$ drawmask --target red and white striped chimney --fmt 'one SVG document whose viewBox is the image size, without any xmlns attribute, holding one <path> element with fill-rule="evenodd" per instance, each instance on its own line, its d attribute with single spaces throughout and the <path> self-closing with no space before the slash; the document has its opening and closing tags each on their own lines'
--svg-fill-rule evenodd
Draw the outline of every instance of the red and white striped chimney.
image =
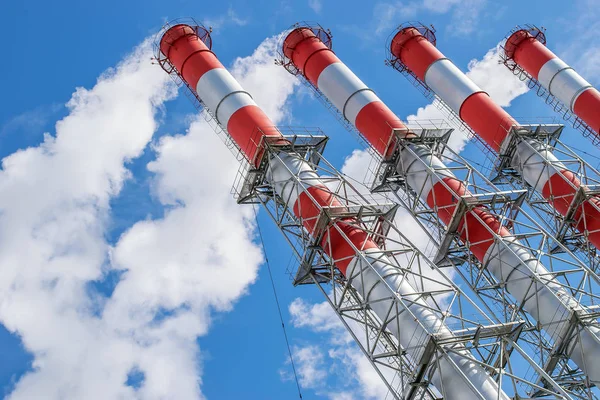
<svg viewBox="0 0 600 400">
<path fill-rule="evenodd" d="M 374 92 L 370 89 L 308 28 L 300 27 L 290 32 L 284 41 L 283 48 L 284 55 L 297 67 L 307 80 L 320 90 L 328 99 L 362 135 L 380 155 L 387 158 L 397 145 L 393 130 L 399 131 L 407 137 L 414 136 L 404 124 L 378 97 Z M 462 196 L 466 194 L 464 186 L 442 162 L 430 152 L 427 147 L 419 145 L 410 145 L 411 151 L 401 151 L 401 169 L 405 171 L 409 183 L 416 192 L 421 194 L 424 200 L 437 211 L 439 216 L 446 224 L 450 222 L 456 207 L 455 195 Z M 480 224 L 477 219 L 466 216 L 467 221 L 461 231 L 461 237 L 474 243 L 472 250 L 482 259 L 487 249 L 492 245 L 494 235 L 486 229 L 475 228 Z M 480 237 L 466 237 L 467 232 L 479 232 Z M 494 226 L 493 231 L 497 231 L 498 226 Z"/>
<path fill-rule="evenodd" d="M 470 250 L 495 276 L 517 300 L 522 301 L 523 307 L 540 322 L 549 335 L 562 337 L 569 325 L 568 316 L 573 309 L 582 309 L 576 299 L 566 292 L 557 281 L 547 278 L 552 274 L 503 226 L 496 217 L 483 207 L 476 207 L 463 217 L 458 232 L 462 241 L 470 244 Z M 409 131 L 396 115 L 361 81 L 309 27 L 299 27 L 290 32 L 283 42 L 283 53 L 307 80 L 326 96 L 343 115 L 384 158 L 390 155 L 395 144 L 392 128 L 399 129 L 401 134 Z M 425 146 L 411 144 L 400 149 L 397 170 L 404 175 L 409 186 L 431 207 L 437 212 L 439 218 L 447 225 L 453 216 L 456 205 L 456 198 L 468 194 L 462 182 Z M 494 104 L 486 94 L 461 77 L 448 75 L 449 82 L 445 83 L 444 71 L 452 67 L 451 63 L 444 62 L 440 70 L 432 75 L 444 90 L 454 96 L 454 102 L 458 107 L 470 98 L 466 113 L 477 126 L 483 129 L 487 138 L 499 148 L 506 135 L 506 131 L 516 123 L 504 110 L 485 107 Z M 573 360 L 580 366 L 597 363 L 600 369 L 600 340 L 598 336 L 600 329 L 593 327 L 582 331 L 580 343 L 585 350 L 585 361 L 582 351 L 573 354 Z M 420 46 L 415 46 L 411 53 L 415 67 L 423 77 L 430 65 L 444 57 L 433 47 L 434 52 L 426 51 Z M 595 367 L 589 375 L 593 381 L 600 382 L 600 370 Z M 411 36 L 420 42 L 419 34 Z M 578 342 L 576 338 L 570 345 L 575 346 Z M 496 235 L 501 237 L 502 241 L 495 241 Z"/>
<path fill-rule="evenodd" d="M 442 337 L 452 336 L 451 332 L 423 299 L 421 294 L 410 285 L 404 276 L 370 238 L 367 232 L 361 228 L 361 220 L 354 218 L 348 218 L 332 224 L 326 230 L 321 243 L 323 249 L 335 263 L 336 267 L 344 274 L 382 320 L 389 320 L 390 310 L 396 310 L 392 299 L 399 295 L 404 301 L 406 309 L 400 309 L 394 317 L 395 321 L 387 326 L 414 360 L 419 360 L 424 351 L 427 337 L 434 332 Z M 261 165 L 261 159 L 265 154 L 262 140 L 280 141 L 284 140 L 271 121 L 222 65 L 215 56 L 200 39 L 195 29 L 187 25 L 175 25 L 164 34 L 160 44 L 161 51 L 222 125 L 250 161 L 256 166 Z M 344 207 L 338 197 L 329 190 L 309 163 L 294 153 L 281 151 L 270 159 L 267 175 L 279 196 L 302 222 L 307 232 L 311 234 L 323 207 Z M 431 381 L 450 398 L 473 399 L 510 399 L 477 363 L 471 361 L 472 356 L 467 350 L 454 347 L 452 352 L 439 353 L 439 363 L 432 374 Z"/>
<path fill-rule="evenodd" d="M 398 32 L 392 40 L 391 51 L 394 56 L 422 81 L 491 147 L 498 152 L 510 141 L 511 128 L 519 126 L 518 122 L 491 99 L 489 95 L 474 83 L 447 58 L 415 27 L 406 27 Z M 565 216 L 577 192 L 582 185 L 576 175 L 557 159 L 551 148 L 533 138 L 520 140 L 511 164 L 521 175 L 525 181 L 542 195 L 561 215 Z M 580 204 L 573 216 L 575 228 L 584 234 L 595 247 L 600 249 L 600 199 L 595 196 Z"/>
<path fill-rule="evenodd" d="M 523 29 L 515 32 L 507 40 L 505 46 L 505 54 L 508 59 L 513 61 L 537 81 L 555 97 L 568 107 L 575 114 L 589 126 L 596 134 L 600 136 L 600 92 L 582 77 L 571 67 L 558 57 L 533 35 L 527 30 Z"/>
</svg>

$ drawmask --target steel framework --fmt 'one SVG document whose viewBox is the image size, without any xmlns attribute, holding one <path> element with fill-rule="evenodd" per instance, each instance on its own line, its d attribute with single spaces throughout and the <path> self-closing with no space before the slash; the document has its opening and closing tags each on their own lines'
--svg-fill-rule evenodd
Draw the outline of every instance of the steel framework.
<svg viewBox="0 0 600 400">
<path fill-rule="evenodd" d="M 295 284 L 317 284 L 324 294 L 332 292 L 327 298 L 380 375 L 395 398 L 434 398 L 455 396 L 457 389 L 476 398 L 505 398 L 505 394 L 496 390 L 494 397 L 484 394 L 492 387 L 489 382 L 497 381 L 509 395 L 519 396 L 534 391 L 543 397 L 570 398 L 569 394 L 539 367 L 517 343 L 525 322 L 515 318 L 512 324 L 499 324 L 472 301 L 455 285 L 396 228 L 393 219 L 397 207 L 394 203 L 378 201 L 346 180 L 321 156 L 326 140 L 322 135 L 293 132 L 286 136 L 278 128 L 254 126 L 248 140 L 253 146 L 241 146 L 220 122 L 219 118 L 205 105 L 197 91 L 187 85 L 208 120 L 216 122 L 217 134 L 225 136 L 236 154 L 242 159 L 242 167 L 234 193 L 240 203 L 263 204 L 290 244 L 299 262 Z M 539 384 L 524 378 L 520 372 L 523 365 L 529 365 L 543 380 Z M 164 69 L 177 79 L 185 81 L 169 61 L 158 52 L 157 57 Z M 364 234 L 366 238 L 362 243 L 373 243 L 377 245 L 366 250 L 348 232 Z M 196 24 L 186 34 L 208 43 L 199 33 L 208 32 Z M 293 196 L 305 196 L 307 203 L 289 202 Z M 166 26 L 160 36 L 162 40 L 170 30 L 182 24 Z M 338 254 L 339 246 L 352 249 L 351 254 Z M 248 158 L 249 151 L 258 156 Z"/>
<path fill-rule="evenodd" d="M 527 190 L 526 202 L 547 228 L 561 241 L 587 261 L 591 269 L 597 274 L 600 267 L 600 255 L 589 239 L 600 232 L 597 228 L 588 226 L 589 220 L 584 214 L 591 214 L 600 211 L 600 206 L 596 200 L 600 186 L 600 175 L 597 170 L 579 156 L 559 139 L 563 126 L 555 124 L 521 124 L 509 128 L 501 135 L 510 138 L 500 146 L 500 151 L 496 151 L 478 134 L 442 99 L 420 78 L 397 57 L 390 52 L 390 45 L 386 64 L 400 72 L 429 98 L 433 98 L 447 118 L 457 122 L 470 138 L 475 138 L 479 147 L 486 155 L 490 172 L 490 177 L 496 185 L 502 187 L 523 188 Z M 575 184 L 571 182 L 565 182 L 569 188 L 562 192 L 558 186 L 553 190 L 551 177 L 553 171 L 570 171 L 579 182 Z M 409 28 L 416 29 L 435 46 L 435 29 L 419 24 L 406 23 L 400 26 L 396 32 Z M 541 170 L 536 182 L 526 182 L 522 173 L 525 167 Z M 550 198 L 537 188 L 538 184 L 543 178 L 549 181 Z M 493 157 L 494 152 L 498 154 L 497 159 Z M 523 153 L 527 153 L 527 159 L 523 157 Z M 566 208 L 559 212 L 556 208 Z M 532 163 L 533 159 L 540 160 Z"/>
<path fill-rule="evenodd" d="M 578 313 L 586 321 L 576 322 L 578 317 L 570 320 L 567 332 L 571 332 L 579 326 L 593 324 L 598 317 L 598 289 L 599 281 L 596 275 L 563 244 L 537 223 L 521 206 L 528 192 L 522 190 L 501 191 L 482 174 L 472 168 L 469 163 L 447 145 L 447 135 L 443 137 L 431 137 L 415 140 L 431 147 L 433 151 L 449 165 L 452 170 L 462 181 L 472 195 L 460 199 L 452 220 L 447 226 L 441 223 L 431 209 L 407 183 L 405 175 L 388 167 L 397 164 L 393 158 L 374 164 L 379 166 L 372 175 L 378 182 L 374 186 L 377 191 L 389 191 L 401 205 L 409 210 L 430 233 L 432 242 L 436 244 L 437 253 L 434 259 L 439 267 L 452 269 L 486 306 L 488 312 L 502 322 L 511 323 L 516 320 L 527 320 L 521 344 L 538 366 L 543 366 L 543 370 L 575 398 L 597 398 L 597 393 L 580 369 L 570 359 L 574 349 L 565 347 L 573 338 L 571 333 L 565 333 L 561 338 L 545 334 L 543 325 L 524 309 L 523 299 L 512 296 L 507 289 L 509 282 L 491 271 L 471 253 L 470 248 L 478 243 L 458 239 L 457 228 L 476 207 L 486 204 L 491 214 L 499 216 L 503 226 L 511 230 L 514 236 L 521 244 L 521 249 L 535 255 L 539 263 L 548 267 L 548 272 L 537 276 L 538 282 L 543 285 L 559 281 L 562 289 L 569 293 L 587 308 L 588 312 Z M 503 243 L 502 238 L 495 232 L 497 243 Z M 543 377 L 538 376 L 537 381 L 543 381 Z M 531 392 L 532 397 L 539 394 Z"/>
<path fill-rule="evenodd" d="M 574 348 L 564 351 L 564 344 L 570 342 L 571 336 L 566 332 L 559 338 L 548 338 L 543 332 L 544 327 L 523 310 L 523 299 L 514 299 L 505 289 L 511 282 L 496 277 L 470 253 L 469 248 L 478 244 L 458 239 L 457 228 L 466 223 L 467 215 L 476 214 L 475 209 L 486 206 L 491 214 L 501 216 L 503 226 L 513 229 L 514 238 L 523 242 L 522 249 L 536 256 L 544 265 L 550 265 L 550 271 L 537 277 L 537 282 L 542 285 L 555 285 L 555 280 L 562 276 L 560 286 L 584 303 L 590 306 L 586 311 L 576 315 L 586 315 L 586 322 L 572 325 L 581 327 L 593 322 L 597 316 L 594 311 L 597 298 L 590 289 L 598 284 L 597 277 L 562 244 L 558 242 L 525 213 L 525 223 L 515 219 L 526 191 L 500 191 L 488 180 L 476 171 L 446 144 L 451 129 L 432 126 L 420 126 L 409 129 L 411 133 L 417 133 L 416 137 L 407 138 L 406 130 L 396 130 L 393 141 L 396 146 L 390 157 L 374 158 L 376 166 L 372 171 L 375 178 L 374 191 L 389 191 L 396 195 L 396 199 L 418 219 L 434 243 L 438 244 L 439 250 L 436 261 L 440 266 L 451 267 L 463 278 L 499 321 L 510 324 L 513 318 L 529 321 L 526 341 L 531 345 L 530 354 L 535 354 L 534 365 L 544 365 L 546 371 L 558 382 L 562 383 L 571 396 L 585 398 L 591 397 L 590 384 L 569 359 Z M 399 156 L 400 151 L 411 151 L 416 146 L 426 146 L 449 166 L 439 170 L 443 173 L 449 169 L 463 181 L 468 196 L 457 196 L 460 200 L 447 229 L 432 210 L 440 208 L 423 202 L 421 194 L 407 183 L 408 178 Z M 301 73 L 300 69 L 282 52 L 277 62 L 295 75 L 299 75 L 304 82 L 315 91 L 316 95 L 338 118 L 347 129 L 362 137 L 355 127 L 325 95 Z M 319 26 L 297 24 L 291 29 L 311 29 L 327 47 L 331 48 L 331 33 Z M 492 231 L 499 248 L 506 245 L 498 232 Z M 431 176 L 436 176 L 436 165 L 430 164 Z M 386 150 L 372 151 L 373 154 L 381 153 L 388 154 L 387 147 L 383 146 Z M 538 375 L 538 381 L 544 381 L 547 375 Z M 562 252 L 560 256 L 556 255 L 558 248 Z M 447 186 L 448 191 L 455 190 Z M 412 159 L 418 158 L 416 153 Z"/>
</svg>

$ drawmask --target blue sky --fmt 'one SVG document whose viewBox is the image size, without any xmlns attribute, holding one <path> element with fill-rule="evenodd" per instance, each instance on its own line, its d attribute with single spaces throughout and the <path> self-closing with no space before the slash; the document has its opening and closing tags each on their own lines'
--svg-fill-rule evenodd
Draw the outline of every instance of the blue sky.
<svg viewBox="0 0 600 400">
<path fill-rule="evenodd" d="M 92 393 L 106 370 L 116 371 L 106 381 L 116 386 L 101 397 L 152 398 L 163 392 L 175 396 L 171 385 L 182 385 L 182 393 L 214 399 L 277 399 L 298 397 L 286 358 L 286 349 L 268 274 L 257 249 L 252 210 L 235 206 L 229 193 L 237 167 L 218 139 L 204 139 L 194 121 L 193 107 L 182 94 L 177 97 L 145 52 L 133 59 L 128 55 L 166 21 L 188 15 L 213 27 L 213 49 L 224 64 L 244 75 L 243 65 L 254 65 L 258 70 L 245 74 L 249 80 L 271 67 L 265 55 L 254 51 L 265 40 L 298 21 L 315 21 L 332 30 L 335 53 L 403 119 L 429 102 L 397 72 L 383 65 L 385 40 L 396 25 L 412 19 L 436 26 L 438 47 L 464 71 L 472 60 L 480 60 L 516 24 L 532 23 L 546 27 L 549 46 L 591 82 L 600 85 L 600 45 L 591 33 L 598 17 L 599 0 L 577 0 L 566 7 L 564 2 L 467 0 L 374 2 L 312 0 L 304 1 L 244 1 L 218 2 L 133 0 L 126 2 L 5 2 L 0 5 L 6 59 L 0 67 L 5 97 L 0 115 L 0 156 L 4 159 L 0 189 L 8 200 L 2 203 L 0 262 L 7 274 L 0 281 L 0 346 L 0 384 L 4 395 L 19 399 L 43 392 L 47 398 L 77 398 L 77 393 Z M 303 362 L 316 368 L 305 371 L 305 380 L 320 383 L 303 385 L 304 398 L 333 399 L 333 392 L 354 394 L 354 398 L 369 398 L 371 386 L 357 377 L 361 363 L 321 308 L 310 308 L 324 300 L 313 287 L 293 287 L 286 272 L 291 252 L 264 212 L 259 219 L 292 346 L 302 360 L 303 348 L 324 358 Z M 287 102 L 265 101 L 272 117 L 285 124 L 320 127 L 331 137 L 325 156 L 339 168 L 359 145 L 318 102 L 289 77 L 274 76 L 268 93 L 287 96 Z M 527 120 L 556 116 L 532 92 L 514 98 L 504 96 L 512 114 Z M 588 150 L 590 163 L 597 166 L 600 153 L 569 127 L 562 138 L 576 148 Z M 206 258 L 206 246 L 233 253 L 217 261 Z M 308 309 L 328 328 L 319 329 L 299 317 Z M 70 393 L 55 374 L 79 387 Z M 165 362 L 171 374 L 146 366 Z M 213 263 L 224 273 L 198 276 L 195 271 L 210 274 Z M 129 85 L 144 85 L 150 87 L 139 95 Z M 217 216 L 230 216 L 233 222 L 224 224 Z M 36 293 L 49 286 L 48 292 L 37 298 Z M 110 106 L 126 109 L 124 116 Z M 290 315 L 291 303 L 299 314 Z M 128 315 L 140 325 L 129 324 Z M 214 164 L 223 174 L 211 171 Z M 96 337 L 94 330 L 108 333 Z M 44 308 L 49 298 L 54 306 Z"/>
</svg>

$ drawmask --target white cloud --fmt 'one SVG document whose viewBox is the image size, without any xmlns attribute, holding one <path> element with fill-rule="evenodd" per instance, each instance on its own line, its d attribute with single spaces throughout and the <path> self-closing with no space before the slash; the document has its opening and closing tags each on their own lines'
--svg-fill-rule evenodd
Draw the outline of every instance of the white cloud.
<svg viewBox="0 0 600 400">
<path fill-rule="evenodd" d="M 597 0 L 578 0 L 562 14 L 546 33 L 549 48 L 570 65 L 581 75 L 592 84 L 596 86 L 600 85 L 600 44 L 598 44 L 596 32 L 600 29 L 600 13 Z"/>
<path fill-rule="evenodd" d="M 301 347 L 296 347 L 293 353 L 294 360 L 298 367 L 302 388 L 311 389 L 317 394 L 333 400 L 359 400 L 384 399 L 388 394 L 388 390 L 373 367 L 352 339 L 327 301 L 320 303 L 310 304 L 298 297 L 290 304 L 289 309 L 294 327 L 307 329 L 319 335 L 317 340 L 321 345 L 308 345 Z M 332 377 L 339 378 L 330 380 L 331 384 L 322 384 Z M 305 376 L 312 376 L 313 380 L 304 380 Z M 360 332 L 360 328 L 357 323 L 356 332 Z M 329 368 L 324 368 L 325 363 Z"/>
<path fill-rule="evenodd" d="M 38 133 L 49 120 L 51 116 L 60 110 L 61 106 L 57 104 L 53 104 L 49 106 L 40 106 L 30 111 L 26 111 L 7 120 L 0 128 L 0 138 L 12 134 L 25 135 L 33 133 Z"/>
<path fill-rule="evenodd" d="M 391 29 L 407 18 L 415 17 L 418 9 L 418 6 L 414 3 L 390 2 L 377 2 L 374 7 L 373 14 L 373 20 L 375 24 L 375 31 L 376 35 L 387 34 L 391 33 Z"/>
<path fill-rule="evenodd" d="M 451 12 L 451 17 L 447 29 L 449 33 L 457 35 L 466 35 L 472 33 L 476 28 L 479 22 L 481 12 L 485 9 L 485 5 L 487 4 L 487 0 L 424 0 L 422 4 L 424 9 L 436 13 L 443 14 Z"/>
<path fill-rule="evenodd" d="M 310 305 L 300 298 L 296 298 L 289 306 L 289 311 L 292 317 L 292 322 L 295 327 L 306 327 L 318 332 L 325 331 L 329 331 L 340 327 L 340 323 L 339 319 L 332 310 L 330 305 L 326 302 Z"/>
<path fill-rule="evenodd" d="M 597 85 L 600 81 L 600 46 L 591 46 L 583 51 L 583 54 L 577 59 L 575 59 L 575 63 L 578 67 L 578 73 L 584 77 L 584 79 L 588 79 L 591 83 L 595 83 L 597 87 Z"/>
<path fill-rule="evenodd" d="M 309 345 L 302 347 L 295 346 L 292 351 L 295 362 L 297 365 L 297 370 L 301 387 L 316 389 L 325 386 L 325 379 L 327 376 L 327 372 L 324 361 L 324 356 L 320 348 L 316 345 Z"/>
<path fill-rule="evenodd" d="M 361 398 L 366 399 L 385 399 L 388 395 L 389 390 L 384 384 L 379 376 L 371 364 L 361 351 L 355 346 L 348 346 L 338 351 L 330 350 L 329 354 L 332 359 L 337 360 L 345 365 L 348 365 L 351 372 L 354 376 L 359 385 L 359 389 L 358 393 Z"/>
<path fill-rule="evenodd" d="M 209 18 L 204 18 L 203 22 L 205 26 L 213 28 L 215 30 L 227 25 L 230 24 L 238 26 L 246 26 L 249 20 L 241 18 L 233 8 L 232 6 L 229 6 L 227 12 L 217 17 Z"/>
<path fill-rule="evenodd" d="M 47 134 L 42 145 L 17 152 L 3 159 L 0 175 L 0 237 L 0 265 L 3 271 L 0 281 L 0 319 L 8 329 L 20 335 L 26 348 L 34 355 L 33 372 L 28 373 L 18 382 L 10 398 L 80 398 L 132 396 L 131 388 L 124 386 L 127 371 L 133 366 L 131 355 L 137 345 L 108 328 L 93 312 L 96 307 L 93 300 L 86 295 L 86 284 L 91 280 L 100 279 L 107 262 L 108 247 L 104 235 L 109 215 L 109 200 L 118 194 L 129 174 L 124 163 L 140 154 L 151 138 L 157 126 L 155 115 L 162 103 L 174 94 L 166 74 L 150 63 L 150 44 L 146 42 L 116 68 L 102 75 L 92 90 L 78 88 L 68 104 L 69 115 L 56 124 L 56 137 Z"/>
<path fill-rule="evenodd" d="M 181 357 L 181 365 L 187 367 L 194 359 L 194 338 L 206 330 L 206 316 L 211 308 L 226 311 L 254 280 L 262 257 L 259 249 L 253 242 L 253 212 L 251 208 L 237 205 L 230 195 L 230 188 L 240 165 L 205 123 L 195 122 L 186 135 L 164 138 L 157 146 L 158 159 L 149 165 L 149 169 L 157 174 L 157 192 L 162 202 L 169 205 L 184 204 L 168 213 L 163 220 L 137 223 L 121 240 L 115 251 L 115 262 L 136 271 L 136 277 L 130 279 L 131 287 L 123 285 L 121 293 L 115 292 L 114 298 L 125 302 L 136 299 L 123 310 L 129 314 L 134 310 L 144 309 L 158 301 L 161 306 L 169 308 L 187 307 L 181 314 L 189 316 L 203 315 L 205 320 L 185 331 L 187 345 L 170 350 Z M 273 119 L 275 123 L 286 117 L 285 103 L 298 81 L 272 63 L 278 38 L 274 37 L 264 41 L 251 56 L 235 59 L 231 71 Z M 197 383 L 199 372 L 196 367 L 196 373 L 189 377 L 188 383 Z M 176 398 L 194 398 L 190 393 L 184 393 Z M 154 368 L 150 363 L 139 368 Z M 173 378 L 181 371 L 172 371 Z M 165 389 L 174 385 L 174 380 Z"/>
<path fill-rule="evenodd" d="M 445 13 L 449 11 L 452 7 L 460 3 L 460 0 L 423 0 L 423 7 L 428 10 L 438 13 Z"/>
<path fill-rule="evenodd" d="M 239 164 L 205 123 L 193 121 L 187 134 L 163 138 L 154 146 L 158 157 L 147 166 L 155 174 L 154 191 L 167 210 L 163 219 L 140 221 L 124 233 L 112 250 L 104 239 L 110 215 L 109 200 L 116 196 L 131 175 L 124 163 L 142 153 L 157 126 L 155 115 L 163 102 L 174 94 L 168 76 L 150 61 L 150 45 L 146 43 L 114 70 L 106 72 L 92 90 L 78 89 L 69 104 L 71 114 L 56 124 L 56 138 L 47 135 L 43 144 L 5 157 L 0 175 L 0 268 L 0 319 L 10 331 L 17 332 L 34 358 L 33 369 L 17 382 L 10 399 L 201 398 L 201 355 L 195 339 L 208 331 L 212 311 L 228 311 L 254 280 L 263 255 L 254 240 L 253 210 L 236 204 L 229 193 Z M 250 75 L 263 83 L 262 91 L 254 97 L 279 119 L 287 117 L 283 106 L 297 81 L 288 74 L 273 75 L 274 37 L 265 41 L 252 56 L 234 61 L 234 69 L 245 78 Z M 125 270 L 111 297 L 90 296 L 88 284 L 109 270 Z M 137 371 L 144 381 L 138 390 L 126 385 L 129 372 Z"/>
<path fill-rule="evenodd" d="M 322 9 L 322 1 L 320 0 L 308 0 L 308 4 L 309 6 L 315 13 L 320 14 Z"/>
<path fill-rule="evenodd" d="M 481 19 L 481 13 L 486 9 L 487 0 L 415 0 L 413 1 L 380 1 L 375 3 L 371 23 L 376 35 L 375 36 L 387 35 L 391 33 L 393 28 L 408 20 L 412 20 L 422 17 L 422 13 L 450 14 L 447 30 L 450 34 L 463 36 L 473 33 L 476 29 Z M 345 29 L 350 33 L 356 32 L 356 26 Z M 374 38 L 367 36 L 362 38 L 367 42 Z"/>
<path fill-rule="evenodd" d="M 503 51 L 498 44 L 496 47 L 489 50 L 481 60 L 474 59 L 469 62 L 467 76 L 488 93 L 493 100 L 502 107 L 509 107 L 514 99 L 528 91 L 527 85 L 515 76 L 504 65 L 499 62 L 499 52 Z"/>
<path fill-rule="evenodd" d="M 454 7 L 450 23 L 447 29 L 450 33 L 457 35 L 468 35 L 474 32 L 479 22 L 481 13 L 484 9 L 486 4 L 486 0 L 463 0 Z"/>
</svg>

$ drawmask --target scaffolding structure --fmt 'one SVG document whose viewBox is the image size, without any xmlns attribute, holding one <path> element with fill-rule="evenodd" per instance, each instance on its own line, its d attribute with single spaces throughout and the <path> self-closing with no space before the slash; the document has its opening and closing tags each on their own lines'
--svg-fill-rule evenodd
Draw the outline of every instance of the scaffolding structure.
<svg viewBox="0 0 600 400">
<path fill-rule="evenodd" d="M 599 193 L 600 185 L 600 174 L 597 169 L 582 158 L 559 139 L 564 126 L 551 122 L 547 123 L 520 124 L 506 130 L 503 135 L 509 138 L 502 145 L 499 152 L 493 149 L 442 99 L 420 78 L 397 57 L 392 54 L 388 45 L 386 64 L 400 72 L 412 83 L 434 100 L 447 119 L 459 123 L 461 130 L 467 132 L 469 138 L 474 138 L 478 147 L 485 155 L 487 161 L 484 169 L 488 172 L 488 178 L 501 188 L 526 189 L 526 203 L 544 226 L 560 241 L 582 258 L 597 275 L 600 271 L 600 255 L 597 249 L 589 240 L 589 236 L 598 232 L 596 228 L 588 228 L 586 219 L 580 217 L 583 204 L 591 212 L 600 212 L 600 207 L 595 200 Z M 569 170 L 579 181 L 579 185 L 570 184 L 570 192 L 553 196 L 549 199 L 536 187 L 536 183 L 528 183 L 514 165 L 524 166 L 526 161 L 522 159 L 517 149 L 519 145 L 527 147 L 527 152 L 541 160 L 538 164 L 544 171 L 545 178 L 553 168 Z M 395 32 L 410 28 L 419 31 L 431 44 L 436 45 L 435 29 L 419 24 L 408 23 L 400 25 Z M 567 203 L 565 213 L 558 212 L 556 206 Z M 555 156 L 549 159 L 548 154 Z M 392 34 L 388 42 L 391 43 Z"/>
<path fill-rule="evenodd" d="M 573 338 L 571 331 L 577 331 L 588 324 L 593 324 L 598 316 L 596 310 L 598 277 L 591 269 L 578 259 L 564 242 L 558 240 L 526 213 L 521 207 L 529 192 L 512 187 L 501 191 L 486 177 L 474 169 L 447 144 L 452 130 L 447 126 L 437 126 L 429 122 L 406 124 L 413 135 L 408 138 L 406 129 L 395 129 L 390 126 L 393 136 L 382 150 L 376 150 L 371 142 L 371 152 L 374 161 L 370 168 L 372 180 L 371 191 L 391 194 L 420 224 L 438 250 L 434 262 L 441 268 L 450 268 L 458 274 L 488 310 L 500 323 L 511 324 L 516 320 L 526 321 L 523 337 L 533 365 L 544 366 L 541 371 L 533 367 L 534 380 L 548 386 L 548 378 L 557 383 L 573 398 L 594 398 L 595 391 L 583 372 L 569 360 L 574 348 L 567 346 Z M 549 273 L 536 277 L 541 285 L 560 280 L 560 286 L 572 295 L 587 311 L 575 312 L 576 318 L 564 316 L 570 327 L 559 337 L 550 337 L 544 333 L 543 326 L 522 308 L 523 299 L 516 299 L 506 291 L 508 282 L 491 273 L 469 250 L 478 243 L 461 240 L 457 232 L 458 227 L 467 224 L 466 218 L 475 214 L 482 207 L 498 218 L 504 227 L 512 231 L 515 239 L 521 243 L 521 249 L 535 255 L 539 263 L 549 267 Z M 447 165 L 437 171 L 445 174 L 449 169 L 459 178 L 468 195 L 457 196 L 451 221 L 446 224 L 442 223 L 437 214 L 444 205 L 427 204 L 422 198 L 422 194 L 408 183 L 407 169 L 402 166 L 400 152 L 411 152 L 416 146 L 420 148 L 424 146 Z M 282 50 L 276 62 L 301 79 L 349 131 L 365 140 L 356 127 L 332 101 L 315 84 L 305 77 L 301 68 Z M 295 24 L 289 31 L 307 29 L 331 50 L 331 33 L 320 25 Z M 498 231 L 492 231 L 496 242 L 502 246 L 503 240 Z M 428 165 L 432 176 L 436 175 L 436 164 Z M 434 97 L 425 85 L 421 85 L 430 98 Z M 534 390 L 527 394 L 533 397 L 542 395 Z M 582 316 L 586 321 L 575 321 Z M 451 193 L 455 188 L 446 186 Z M 470 128 L 462 124 L 468 133 Z M 443 109 L 444 102 L 438 102 Z M 387 154 L 383 158 L 377 154 Z"/>
<path fill-rule="evenodd" d="M 396 399 L 422 399 L 455 398 L 458 392 L 484 399 L 516 397 L 523 398 L 535 392 L 538 397 L 573 398 L 575 393 L 559 383 L 542 368 L 522 346 L 521 336 L 527 336 L 531 325 L 516 312 L 508 322 L 486 312 L 486 302 L 473 301 L 447 277 L 443 270 L 411 243 L 396 226 L 394 217 L 399 205 L 373 195 L 351 183 L 322 157 L 327 138 L 312 130 L 295 131 L 254 124 L 246 129 L 243 143 L 233 138 L 241 133 L 229 131 L 216 112 L 202 100 L 204 94 L 195 89 L 196 83 L 187 82 L 161 47 L 183 37 L 202 49 L 203 54 L 210 58 L 210 33 L 198 23 L 177 23 L 164 26 L 157 48 L 157 58 L 164 70 L 185 84 L 197 106 L 243 164 L 233 191 L 240 204 L 262 204 L 289 243 L 298 261 L 294 284 L 316 284 L 323 293 Z M 249 96 L 243 89 L 224 93 L 217 105 L 230 95 Z M 489 200 L 492 204 L 512 204 L 513 200 L 505 197 Z M 588 318 L 575 310 L 568 318 Z M 225 72 L 219 71 L 224 82 L 229 82 Z M 529 380 L 523 370 L 534 371 Z M 357 242 L 356 234 L 365 238 Z"/>
</svg>

